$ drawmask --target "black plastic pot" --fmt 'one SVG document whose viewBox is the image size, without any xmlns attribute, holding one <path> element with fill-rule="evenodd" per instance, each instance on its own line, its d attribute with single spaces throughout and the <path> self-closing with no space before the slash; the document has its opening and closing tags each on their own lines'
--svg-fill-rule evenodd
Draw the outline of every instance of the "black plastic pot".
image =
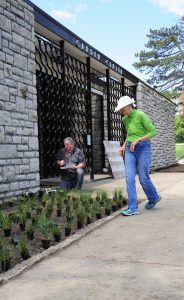
<svg viewBox="0 0 184 300">
<path fill-rule="evenodd" d="M 11 235 L 11 228 L 6 228 L 8 229 L 3 229 L 4 233 L 5 238 L 6 237 L 10 237 Z"/>
<path fill-rule="evenodd" d="M 22 253 L 21 256 L 23 260 L 25 260 L 29 258 L 30 258 L 30 254 L 28 253 Z"/>
<path fill-rule="evenodd" d="M 46 239 L 42 240 L 42 246 L 44 249 L 48 249 L 50 246 L 50 240 L 44 240 Z"/>
<path fill-rule="evenodd" d="M 2 270 L 5 271 L 9 270 L 11 266 L 11 262 L 10 259 L 6 259 L 8 260 L 2 260 L 1 262 Z"/>
<path fill-rule="evenodd" d="M 123 200 L 123 206 L 127 205 L 127 200 L 125 200 L 127 199 Z"/>
<path fill-rule="evenodd" d="M 83 222 L 81 221 L 77 221 L 77 228 L 80 229 L 83 227 Z"/>
<path fill-rule="evenodd" d="M 19 224 L 19 228 L 20 226 L 21 231 L 25 231 L 25 228 L 26 224 L 22 223 L 24 224 Z"/>
<path fill-rule="evenodd" d="M 71 229 L 69 228 L 65 228 L 65 236 L 69 236 L 71 233 Z"/>
<path fill-rule="evenodd" d="M 34 231 L 33 233 L 27 232 L 26 232 L 28 240 L 33 240 L 34 238 Z"/>
<path fill-rule="evenodd" d="M 108 217 L 111 213 L 111 209 L 106 208 L 105 211 L 105 213 Z"/>
<path fill-rule="evenodd" d="M 61 210 L 57 210 L 57 215 L 58 217 L 61 216 Z"/>
<path fill-rule="evenodd" d="M 96 213 L 96 217 L 97 219 L 101 219 L 101 213 Z"/>
<path fill-rule="evenodd" d="M 88 217 L 87 218 L 87 224 L 91 224 L 92 222 L 92 218 Z"/>
<path fill-rule="evenodd" d="M 115 212 L 117 210 L 117 206 L 115 205 L 113 205 L 112 208 L 112 212 Z"/>
<path fill-rule="evenodd" d="M 27 219 L 30 219 L 31 218 L 31 214 L 32 213 L 28 212 L 26 214 Z"/>
<path fill-rule="evenodd" d="M 59 242 L 61 239 L 61 234 L 60 233 L 58 234 L 53 234 L 55 242 Z"/>
</svg>

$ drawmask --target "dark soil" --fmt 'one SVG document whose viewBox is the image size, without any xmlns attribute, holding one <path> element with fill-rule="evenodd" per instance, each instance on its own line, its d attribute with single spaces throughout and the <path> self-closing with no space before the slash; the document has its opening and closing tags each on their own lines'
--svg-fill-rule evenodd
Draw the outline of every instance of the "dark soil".
<svg viewBox="0 0 184 300">
<path fill-rule="evenodd" d="M 21 257 L 19 250 L 18 245 L 14 244 L 14 240 L 15 241 L 22 239 L 22 238 L 27 239 L 26 231 L 21 231 L 19 224 L 13 223 L 13 224 L 10 237 L 4 237 L 4 233 L 2 229 L 0 229 L 0 239 L 2 239 L 6 246 L 11 244 L 13 255 L 11 259 L 11 268 L 12 268 L 16 265 L 22 262 L 23 260 Z M 38 253 L 44 251 L 43 247 L 42 246 L 42 239 L 41 234 L 37 231 L 39 230 L 35 230 L 34 235 L 34 240 L 29 240 L 29 249 L 30 249 L 29 253 L 31 257 Z M 61 236 L 61 242 L 67 238 L 68 238 L 65 234 L 65 226 L 66 222 L 65 211 L 62 210 L 61 216 L 57 216 L 57 212 L 56 208 L 55 208 L 52 214 L 51 219 L 56 223 L 57 223 L 60 230 Z M 7 214 L 16 210 L 17 205 L 15 202 L 12 207 L 9 207 L 7 203 L 0 208 Z M 73 227 L 70 235 L 72 235 L 78 231 L 80 230 L 77 226 L 77 220 L 76 216 L 74 216 L 73 223 Z M 102 218 L 106 217 L 105 210 L 103 207 L 101 210 L 101 216 Z M 50 247 L 51 246 L 58 244 L 56 243 L 53 236 L 51 239 Z M 26 225 L 27 223 L 26 228 L 28 226 L 32 219 L 28 219 Z M 84 227 L 88 225 L 86 217 L 83 228 Z M 3 272 L 2 267 L 0 262 L 0 273 L 2 273 Z M 94 222 L 98 218 L 94 217 L 93 216 L 92 222 Z"/>
<path fill-rule="evenodd" d="M 166 168 L 161 168 L 153 171 L 155 172 L 153 173 L 157 172 L 161 172 L 174 173 L 179 173 L 177 172 L 181 173 L 180 172 L 184 173 L 184 164 L 175 164 L 177 165 L 170 166 Z"/>
</svg>

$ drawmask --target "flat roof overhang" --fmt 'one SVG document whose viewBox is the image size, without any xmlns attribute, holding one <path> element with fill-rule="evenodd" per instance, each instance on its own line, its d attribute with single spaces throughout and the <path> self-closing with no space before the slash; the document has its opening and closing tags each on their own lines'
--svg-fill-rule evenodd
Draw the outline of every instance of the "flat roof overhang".
<svg viewBox="0 0 184 300">
<path fill-rule="evenodd" d="M 34 11 L 35 25 L 35 32 L 53 42 L 58 45 L 61 41 L 65 41 L 65 48 L 66 52 L 84 62 L 86 62 L 86 57 L 91 57 L 91 67 L 103 74 L 105 74 L 107 68 L 110 70 L 110 76 L 118 80 L 124 79 L 125 85 L 129 86 L 133 86 L 137 85 L 140 80 L 135 76 L 131 73 L 117 64 L 109 58 L 93 47 L 75 34 L 61 24 L 30 1 L 26 0 L 29 5 L 33 7 Z"/>
</svg>

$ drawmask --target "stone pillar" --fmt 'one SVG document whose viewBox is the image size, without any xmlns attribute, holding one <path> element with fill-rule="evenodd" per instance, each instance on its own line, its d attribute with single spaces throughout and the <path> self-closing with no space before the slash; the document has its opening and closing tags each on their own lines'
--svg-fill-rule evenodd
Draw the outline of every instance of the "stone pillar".
<svg viewBox="0 0 184 300">
<path fill-rule="evenodd" d="M 34 17 L 33 10 L 24 0 L 1 0 L 0 3 L 0 203 L 10 198 L 14 199 L 23 192 L 36 192 L 39 188 L 39 163 L 38 140 L 38 131 L 36 85 L 35 64 L 34 29 Z"/>
</svg>

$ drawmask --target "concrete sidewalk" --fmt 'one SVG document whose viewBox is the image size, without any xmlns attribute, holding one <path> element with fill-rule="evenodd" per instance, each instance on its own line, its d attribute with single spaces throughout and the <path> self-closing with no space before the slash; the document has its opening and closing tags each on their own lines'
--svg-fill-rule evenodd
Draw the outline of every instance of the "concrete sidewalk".
<svg viewBox="0 0 184 300">
<path fill-rule="evenodd" d="M 154 182 L 162 197 L 162 200 L 157 207 L 149 211 L 144 210 L 144 201 L 139 205 L 141 214 L 137 216 L 125 217 L 119 215 L 109 222 L 98 228 L 73 244 L 68 248 L 58 252 L 36 265 L 13 280 L 0 287 L 0 299 L 7 300 L 13 299 L 20 300 L 109 300 L 148 300 L 152 299 L 169 300 L 179 300 L 184 299 L 184 236 L 183 232 L 184 226 L 184 173 L 156 173 L 151 175 Z M 95 191 L 100 188 L 105 189 L 110 192 L 116 187 L 122 186 L 122 180 L 105 179 L 100 181 L 92 182 L 85 181 L 85 188 Z M 143 201 L 145 197 L 139 185 L 138 190 L 139 200 Z"/>
</svg>

